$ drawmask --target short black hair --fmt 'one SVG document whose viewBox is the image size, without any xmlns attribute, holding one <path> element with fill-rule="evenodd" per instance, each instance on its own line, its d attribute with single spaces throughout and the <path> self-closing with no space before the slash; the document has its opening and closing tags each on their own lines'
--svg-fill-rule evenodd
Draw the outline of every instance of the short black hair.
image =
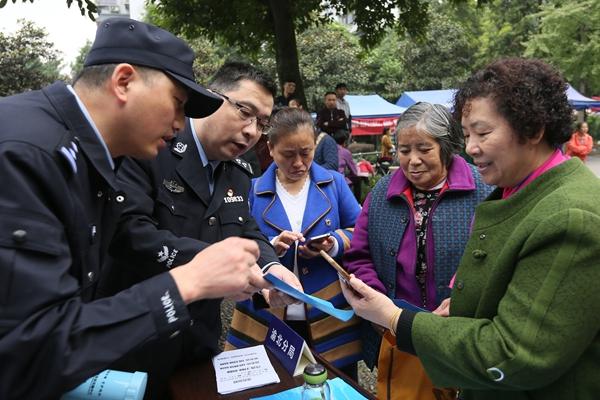
<svg viewBox="0 0 600 400">
<path fill-rule="evenodd" d="M 247 63 L 239 62 L 227 62 L 213 75 L 208 84 L 208 88 L 221 92 L 229 91 L 237 89 L 241 80 L 248 80 L 256 83 L 264 88 L 274 97 L 275 97 L 277 91 L 275 83 L 269 75 L 260 69 Z"/>
<path fill-rule="evenodd" d="M 327 97 L 329 95 L 336 95 L 336 93 L 332 91 L 327 91 L 324 95 L 324 97 Z"/>
<path fill-rule="evenodd" d="M 309 113 L 299 108 L 292 108 L 286 107 L 278 111 L 271 119 L 270 124 L 271 126 L 268 132 L 268 139 L 271 145 L 275 145 L 283 137 L 296 133 L 300 127 L 306 127 L 313 132 L 314 137 L 314 126 L 313 121 Z"/>
<path fill-rule="evenodd" d="M 348 89 L 347 85 L 345 84 L 347 83 L 339 83 L 335 86 L 335 90 L 342 88 Z"/>
<path fill-rule="evenodd" d="M 488 98 L 493 101 L 499 113 L 506 119 L 521 142 L 529 138 L 535 137 L 541 129 L 544 129 L 544 138 L 551 146 L 556 147 L 570 139 L 573 119 L 571 108 L 566 95 L 567 84 L 556 70 L 541 60 L 518 58 L 506 58 L 495 61 L 471 76 L 456 92 L 454 100 L 454 116 L 457 121 L 461 121 L 463 114 L 468 114 L 470 110 L 470 102 L 477 98 Z"/>
<path fill-rule="evenodd" d="M 114 63 L 104 64 L 86 66 L 81 69 L 72 80 L 72 84 L 75 85 L 79 82 L 90 87 L 99 87 L 105 83 L 112 75 L 118 64 Z M 158 74 L 165 74 L 162 70 L 136 65 L 135 68 L 144 82 L 149 83 Z"/>
</svg>

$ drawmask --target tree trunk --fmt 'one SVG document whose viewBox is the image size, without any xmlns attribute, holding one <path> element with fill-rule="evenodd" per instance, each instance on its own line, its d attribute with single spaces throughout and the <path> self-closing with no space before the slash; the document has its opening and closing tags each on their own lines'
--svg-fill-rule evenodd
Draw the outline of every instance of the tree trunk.
<svg viewBox="0 0 600 400">
<path fill-rule="evenodd" d="M 292 17 L 290 0 L 269 0 L 268 2 L 273 20 L 275 38 L 274 42 L 278 77 L 281 88 L 286 79 L 293 80 L 296 84 L 296 88 L 294 96 L 300 100 L 303 105 L 307 105 L 305 97 L 302 79 L 300 74 L 294 21 Z"/>
</svg>

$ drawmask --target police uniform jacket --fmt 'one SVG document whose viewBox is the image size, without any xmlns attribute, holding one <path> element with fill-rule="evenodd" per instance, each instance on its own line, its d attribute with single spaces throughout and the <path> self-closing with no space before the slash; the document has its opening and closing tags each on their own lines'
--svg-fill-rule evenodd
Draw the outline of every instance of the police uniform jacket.
<svg viewBox="0 0 600 400">
<path fill-rule="evenodd" d="M 118 179 L 132 201 L 123 214 L 110 252 L 114 259 L 101 286 L 103 294 L 112 294 L 147 278 L 189 261 L 201 250 L 211 244 L 232 236 L 239 236 L 255 240 L 259 246 L 261 255 L 258 263 L 261 267 L 278 260 L 273 248 L 249 213 L 248 202 L 252 170 L 247 162 L 239 159 L 221 162 L 214 172 L 214 191 L 210 194 L 207 167 L 203 166 L 193 135 L 189 119 L 185 128 L 172 143 L 170 147 L 161 151 L 156 159 L 149 161 L 124 159 L 118 173 Z M 220 316 L 220 299 L 199 301 L 189 306 L 194 319 L 193 324 L 180 337 L 159 346 L 150 345 L 153 350 L 143 349 L 136 357 L 137 361 L 127 364 L 127 368 L 156 368 L 153 376 L 168 375 L 168 370 L 176 367 L 183 360 L 208 358 L 218 351 L 218 339 L 221 331 Z M 145 356 L 152 353 L 152 359 Z"/>
<path fill-rule="evenodd" d="M 188 312 L 170 275 L 163 274 L 110 298 L 92 301 L 106 248 L 120 207 L 126 200 L 125 195 L 119 191 L 106 149 L 82 112 L 75 97 L 63 83 L 56 83 L 40 91 L 34 91 L 0 100 L 0 282 L 0 399 L 54 399 L 110 365 L 114 361 L 145 341 L 171 335 L 189 322 Z"/>
</svg>

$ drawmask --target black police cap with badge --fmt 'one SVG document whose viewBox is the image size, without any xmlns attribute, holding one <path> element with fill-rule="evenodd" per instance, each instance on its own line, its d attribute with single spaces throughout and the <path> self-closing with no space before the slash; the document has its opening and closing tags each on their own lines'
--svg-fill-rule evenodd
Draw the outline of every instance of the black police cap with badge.
<svg viewBox="0 0 600 400">
<path fill-rule="evenodd" d="M 103 64 L 127 63 L 161 70 L 180 83 L 188 89 L 188 100 L 185 105 L 185 112 L 188 117 L 201 118 L 211 114 L 219 108 L 223 101 L 221 97 L 215 95 L 196 83 L 193 68 L 194 52 L 184 41 L 167 31 L 152 25 L 126 18 L 118 17 L 107 19 L 99 25 L 93 45 L 84 62 L 84 67 Z"/>
</svg>

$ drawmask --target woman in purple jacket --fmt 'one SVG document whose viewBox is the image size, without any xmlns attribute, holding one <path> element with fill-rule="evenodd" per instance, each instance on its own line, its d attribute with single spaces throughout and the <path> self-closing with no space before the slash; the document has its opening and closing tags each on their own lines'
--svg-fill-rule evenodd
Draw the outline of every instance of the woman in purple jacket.
<svg viewBox="0 0 600 400">
<path fill-rule="evenodd" d="M 400 167 L 394 174 L 383 177 L 368 196 L 356 224 L 351 246 L 344 258 L 346 268 L 370 286 L 394 299 L 401 299 L 424 309 L 435 310 L 450 293 L 449 283 L 458 265 L 468 238 L 470 225 L 475 206 L 491 192 L 492 188 L 483 183 L 476 168 L 457 155 L 463 147 L 463 137 L 461 129 L 444 106 L 426 103 L 418 103 L 408 108 L 397 124 L 397 155 Z M 374 365 L 382 338 L 375 333 L 369 324 L 364 324 L 363 349 L 365 360 L 370 367 Z M 393 375 L 379 368 L 379 391 L 390 389 L 385 383 L 385 374 Z M 393 351 L 393 346 L 387 346 L 384 339 L 382 347 L 385 351 Z M 388 356 L 382 352 L 379 357 Z"/>
</svg>

